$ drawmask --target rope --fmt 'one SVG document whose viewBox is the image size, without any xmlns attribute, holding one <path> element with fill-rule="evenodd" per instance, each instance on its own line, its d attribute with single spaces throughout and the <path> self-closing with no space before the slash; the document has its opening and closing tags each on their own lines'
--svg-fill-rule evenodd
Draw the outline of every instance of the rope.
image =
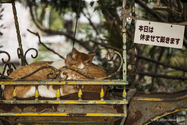
<svg viewBox="0 0 187 125">
<path fill-rule="evenodd" d="M 21 37 L 19 27 L 18 19 L 15 5 L 15 1 L 13 0 L 12 1 L 12 7 L 14 18 L 16 30 L 18 43 L 19 47 L 17 50 L 18 54 L 18 58 L 21 59 L 21 64 L 23 67 L 26 63 L 25 62 L 25 58 L 23 52 L 22 44 L 21 41 Z"/>
<path fill-rule="evenodd" d="M 78 18 L 79 18 L 80 8 L 81 0 L 79 0 L 79 4 L 78 9 L 76 21 L 75 29 L 74 33 L 73 46 L 74 47 L 75 42 L 75 38 L 77 26 Z"/>
</svg>

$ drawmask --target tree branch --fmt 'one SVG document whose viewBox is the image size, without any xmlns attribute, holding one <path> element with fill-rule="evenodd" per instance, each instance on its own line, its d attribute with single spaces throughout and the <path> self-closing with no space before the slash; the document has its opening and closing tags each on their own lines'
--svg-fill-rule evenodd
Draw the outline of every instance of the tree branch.
<svg viewBox="0 0 187 125">
<path fill-rule="evenodd" d="M 119 48 L 113 47 L 112 46 L 102 43 L 100 43 L 94 40 L 88 40 L 90 41 L 97 44 L 102 46 L 106 48 L 112 49 L 120 52 L 124 50 Z"/>
<path fill-rule="evenodd" d="M 176 67 L 171 65 L 165 64 L 160 62 L 146 57 L 139 55 L 135 55 L 136 57 L 150 62 L 156 63 L 165 67 L 173 68 L 174 69 L 183 71 L 187 72 L 187 68 L 181 67 Z"/>
<path fill-rule="evenodd" d="M 84 45 L 84 42 L 81 41 L 77 39 L 76 39 L 71 35 L 68 33 L 67 33 L 60 31 L 56 31 L 49 29 L 43 29 L 37 22 L 34 17 L 34 15 L 32 11 L 32 6 L 31 2 L 28 2 L 28 4 L 30 12 L 31 17 L 33 21 L 37 28 L 44 32 L 48 34 L 55 35 L 63 35 L 69 38 L 73 41 L 75 40 L 75 42 L 79 43 L 79 44 L 89 51 L 93 52 L 93 50 L 89 45 L 88 47 L 85 43 Z"/>
<path fill-rule="evenodd" d="M 48 6 L 45 5 L 43 6 L 42 7 L 42 11 L 40 15 L 40 19 L 38 21 L 41 25 L 42 23 L 42 22 L 45 16 L 46 12 L 46 7 Z"/>
<path fill-rule="evenodd" d="M 83 15 L 86 17 L 90 24 L 92 26 L 98 36 L 99 34 L 99 33 L 97 29 L 94 25 L 92 21 L 91 22 L 90 17 L 89 19 L 83 11 Z"/>
<path fill-rule="evenodd" d="M 180 76 L 176 76 L 166 75 L 158 74 L 147 72 L 138 72 L 139 75 L 144 75 L 152 77 L 164 78 L 169 79 L 174 79 L 183 80 L 187 80 L 187 77 Z"/>
<path fill-rule="evenodd" d="M 182 8 L 180 0 L 177 0 L 178 8 L 180 12 L 182 12 Z"/>
<path fill-rule="evenodd" d="M 187 42 L 186 41 L 185 38 L 183 39 L 183 45 L 185 46 L 185 48 L 187 48 Z M 184 36 L 185 37 L 185 36 Z"/>
<path fill-rule="evenodd" d="M 59 56 L 60 58 L 65 59 L 65 58 L 50 48 L 45 45 L 45 44 L 41 42 L 40 35 L 37 33 L 35 33 L 31 31 L 28 29 L 27 29 L 29 32 L 37 36 L 38 36 L 39 42 L 41 45 L 42 45 L 48 50 Z"/>
<path fill-rule="evenodd" d="M 143 0 L 135 0 L 136 4 L 137 3 L 141 6 L 146 10 L 148 11 L 146 12 L 148 12 L 156 18 L 159 20 L 157 21 L 163 22 L 167 22 L 165 19 L 158 14 L 152 9 L 149 8 L 146 4 L 141 1 Z"/>
</svg>

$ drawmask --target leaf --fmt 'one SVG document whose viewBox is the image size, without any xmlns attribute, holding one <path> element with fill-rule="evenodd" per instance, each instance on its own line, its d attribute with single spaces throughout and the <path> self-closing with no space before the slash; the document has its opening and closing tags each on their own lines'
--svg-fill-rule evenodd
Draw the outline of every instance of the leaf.
<svg viewBox="0 0 187 125">
<path fill-rule="evenodd" d="M 95 2 L 93 0 L 91 3 L 90 1 L 90 5 L 92 8 Z"/>
</svg>

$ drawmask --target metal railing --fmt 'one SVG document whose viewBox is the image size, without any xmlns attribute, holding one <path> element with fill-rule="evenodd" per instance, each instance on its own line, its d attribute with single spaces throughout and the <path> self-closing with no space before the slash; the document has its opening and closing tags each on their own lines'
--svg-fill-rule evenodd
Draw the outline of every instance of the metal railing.
<svg viewBox="0 0 187 125">
<path fill-rule="evenodd" d="M 35 80 L 15 79 L 11 79 L 7 76 L 4 73 L 7 67 L 9 68 L 8 73 L 8 75 L 12 72 L 15 67 L 11 62 L 10 64 L 10 58 L 6 61 L 2 60 L 5 64 L 5 70 L 1 73 L 0 74 L 0 85 L 11 86 L 9 85 L 14 86 L 13 96 L 13 100 L 0 100 L 0 105 L 6 106 L 8 104 L 12 105 L 12 106 L 25 104 L 26 105 L 34 104 L 47 105 L 59 104 L 62 105 L 99 105 L 97 106 L 104 105 L 123 105 L 122 109 L 122 113 L 115 112 L 111 113 L 96 112 L 76 113 L 72 110 L 73 111 L 68 113 L 60 112 L 45 113 L 37 112 L 8 112 L 0 111 L 0 120 L 8 122 L 9 124 L 18 123 L 25 123 L 29 122 L 36 123 L 72 123 L 88 124 L 92 123 L 97 124 L 95 123 L 102 124 L 110 124 L 117 120 L 119 120 L 119 118 L 122 118 L 120 125 L 123 125 L 125 120 L 127 116 L 127 105 L 128 103 L 126 99 L 126 89 L 125 87 L 128 83 L 126 77 L 127 74 L 126 69 L 126 34 L 127 33 L 123 32 L 123 42 L 124 44 L 123 59 L 120 54 L 119 54 L 122 60 L 121 59 L 121 64 L 119 69 L 117 70 L 121 70 L 121 66 L 123 66 L 123 80 L 105 80 L 101 79 L 85 80 L 74 80 L 74 81 L 63 79 L 49 79 Z M 4 116 L 16 116 L 20 117 L 24 116 L 25 117 L 29 116 L 36 117 L 52 117 L 50 116 L 57 117 L 67 116 L 70 117 L 86 117 L 84 116 L 91 117 L 117 117 L 117 119 L 113 119 L 109 121 L 44 121 L 46 120 L 40 121 L 34 121 L 36 120 L 28 121 L 24 120 L 20 121 L 15 120 L 5 119 Z M 35 86 L 35 96 L 33 100 L 17 100 L 16 97 L 15 87 L 20 85 L 31 85 Z M 21 64 L 22 66 L 27 64 L 26 59 L 22 47 L 18 21 L 16 11 L 14 0 L 0 0 L 0 2 L 8 2 L 12 3 L 13 12 L 14 16 L 15 24 L 17 35 L 19 47 L 17 51 L 18 52 L 18 56 L 21 60 Z M 56 99 L 40 100 L 39 97 L 38 86 L 41 85 L 57 85 Z M 117 85 L 123 86 L 122 99 L 120 100 L 105 100 L 104 97 L 105 95 L 104 90 L 104 86 L 114 86 Z M 78 99 L 76 100 L 66 100 L 60 99 L 61 95 L 60 94 L 60 86 L 62 86 L 63 85 L 69 85 L 78 86 L 79 88 L 78 92 L 77 93 Z M 83 84 L 85 86 L 90 86 L 101 85 L 100 98 L 99 100 L 83 100 L 82 98 L 84 95 L 84 91 L 83 93 L 82 88 Z M 59 74 L 60 70 L 53 67 L 52 68 Z M 9 58 L 9 54 L 3 51 L 0 51 L 0 54 L 3 53 L 7 54 Z M 69 68 L 73 70 L 70 66 L 65 68 Z M 124 22 L 123 27 L 127 24 L 125 23 Z M 123 4 L 127 4 L 124 1 Z M 124 7 L 126 5 L 123 5 L 123 9 Z M 0 122 L 1 125 L 3 123 L 1 122 Z"/>
</svg>

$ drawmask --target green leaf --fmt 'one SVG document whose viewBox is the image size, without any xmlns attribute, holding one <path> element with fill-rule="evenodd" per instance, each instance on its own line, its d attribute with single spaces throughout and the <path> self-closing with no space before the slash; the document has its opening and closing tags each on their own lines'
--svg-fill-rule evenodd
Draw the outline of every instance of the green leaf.
<svg viewBox="0 0 187 125">
<path fill-rule="evenodd" d="M 95 2 L 93 0 L 91 3 L 90 1 L 90 5 L 92 8 Z"/>
</svg>

